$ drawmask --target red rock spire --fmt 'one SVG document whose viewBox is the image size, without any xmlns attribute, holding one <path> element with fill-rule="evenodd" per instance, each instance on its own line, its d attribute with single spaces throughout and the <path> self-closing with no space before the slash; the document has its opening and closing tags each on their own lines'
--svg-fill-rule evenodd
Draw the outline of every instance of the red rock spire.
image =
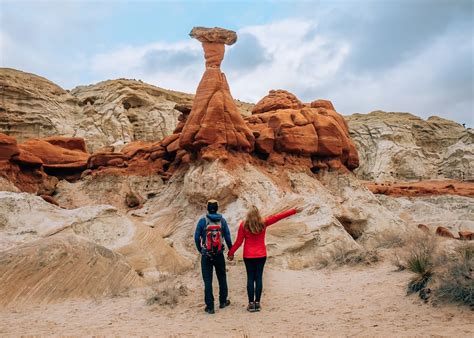
<svg viewBox="0 0 474 338">
<path fill-rule="evenodd" d="M 236 42 L 237 36 L 235 32 L 219 28 L 212 28 L 196 27 L 191 31 L 190 36 L 200 41 L 203 47 L 206 64 L 206 69 L 197 89 L 191 112 L 183 128 L 179 141 L 180 147 L 190 151 L 196 151 L 206 147 L 211 150 L 230 149 L 251 152 L 254 146 L 254 136 L 239 113 L 231 95 L 225 75 L 220 71 L 220 65 L 223 59 L 225 50 L 224 44 L 231 45 Z"/>
</svg>

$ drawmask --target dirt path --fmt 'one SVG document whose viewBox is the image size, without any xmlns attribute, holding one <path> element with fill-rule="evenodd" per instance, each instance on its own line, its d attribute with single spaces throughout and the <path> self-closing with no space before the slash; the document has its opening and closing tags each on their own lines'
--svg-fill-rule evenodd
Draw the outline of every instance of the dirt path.
<svg viewBox="0 0 474 338">
<path fill-rule="evenodd" d="M 231 306 L 211 316 L 203 312 L 201 281 L 198 272 L 191 273 L 182 280 L 188 284 L 190 291 L 188 296 L 181 299 L 179 304 L 172 309 L 156 305 L 150 306 L 145 305 L 146 291 L 139 291 L 127 296 L 97 301 L 73 301 L 50 305 L 37 305 L 23 309 L 0 309 L 0 335 L 38 334 L 83 335 L 118 335 L 122 336 L 137 335 L 170 336 L 246 336 L 254 337 L 271 336 L 374 336 L 447 336 L 466 337 L 474 335 L 474 313 L 466 307 L 447 306 L 437 307 L 424 304 L 415 296 L 405 297 L 405 286 L 409 275 L 405 272 L 393 272 L 390 264 L 384 263 L 371 267 L 342 268 L 334 270 L 327 269 L 316 271 L 296 271 L 268 268 L 264 277 L 265 288 L 262 302 L 263 310 L 259 313 L 249 313 L 245 311 L 245 273 L 242 263 L 229 267 L 229 279 Z"/>
</svg>

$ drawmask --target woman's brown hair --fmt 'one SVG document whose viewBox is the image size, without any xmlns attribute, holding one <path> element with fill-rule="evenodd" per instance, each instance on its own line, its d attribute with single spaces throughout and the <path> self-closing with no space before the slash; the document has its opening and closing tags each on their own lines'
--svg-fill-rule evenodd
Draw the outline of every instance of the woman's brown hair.
<svg viewBox="0 0 474 338">
<path fill-rule="evenodd" d="M 262 232 L 264 230 L 265 226 L 264 222 L 257 207 L 253 206 L 251 206 L 248 211 L 244 225 L 244 229 L 247 230 L 253 234 L 258 234 Z"/>
</svg>

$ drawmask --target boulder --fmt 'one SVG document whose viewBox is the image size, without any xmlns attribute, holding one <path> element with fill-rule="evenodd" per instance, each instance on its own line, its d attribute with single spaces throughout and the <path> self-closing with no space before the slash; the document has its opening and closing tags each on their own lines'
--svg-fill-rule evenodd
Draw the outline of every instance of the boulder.
<svg viewBox="0 0 474 338">
<path fill-rule="evenodd" d="M 274 150 L 284 154 L 292 154 L 313 159 L 317 158 L 316 164 L 313 168 L 317 171 L 329 167 L 333 169 L 347 168 L 352 171 L 359 166 L 359 160 L 357 150 L 350 137 L 347 124 L 343 117 L 335 111 L 331 102 L 326 100 L 317 100 L 305 105 L 292 94 L 283 90 L 273 90 L 256 104 L 252 112 L 252 116 L 245 118 L 255 137 L 256 151 L 265 154 L 271 154 Z"/>
<path fill-rule="evenodd" d="M 422 230 L 424 232 L 429 233 L 430 231 L 429 227 L 427 225 L 423 224 L 418 224 L 418 229 Z"/>
<path fill-rule="evenodd" d="M 112 166 L 116 166 L 117 164 L 121 164 L 125 161 L 130 159 L 129 157 L 121 153 L 97 153 L 99 154 L 94 154 L 90 156 L 87 162 L 87 168 L 91 169 L 95 169 L 101 167 Z"/>
<path fill-rule="evenodd" d="M 75 137 L 66 137 L 56 136 L 53 136 L 49 137 L 43 138 L 43 141 L 45 141 L 51 144 L 56 145 L 62 148 L 72 150 L 77 150 L 86 153 L 86 151 L 87 153 L 85 140 L 83 138 Z"/>
<path fill-rule="evenodd" d="M 474 240 L 474 232 L 468 231 L 460 231 L 458 232 L 460 240 Z"/>
<path fill-rule="evenodd" d="M 254 107 L 251 114 L 259 114 L 267 112 L 274 111 L 280 109 L 299 109 L 304 106 L 302 102 L 293 94 L 285 90 L 270 90 L 269 94 L 260 100 Z"/>
<path fill-rule="evenodd" d="M 42 167 L 43 163 L 42 159 L 29 152 L 25 150 L 18 154 L 12 157 L 10 161 L 17 164 L 21 167 L 28 167 L 37 168 Z"/>
<path fill-rule="evenodd" d="M 59 206 L 58 202 L 51 196 L 50 195 L 46 195 L 42 194 L 44 195 L 40 195 L 41 198 L 47 202 L 54 205 Z"/>
<path fill-rule="evenodd" d="M 454 239 L 455 237 L 451 232 L 450 230 L 444 227 L 440 226 L 438 226 L 436 230 L 436 235 L 443 237 L 449 238 L 453 238 Z"/>
<path fill-rule="evenodd" d="M 319 99 L 310 103 L 310 107 L 315 108 L 323 108 L 329 110 L 335 111 L 335 109 L 331 101 L 327 100 Z"/>
<path fill-rule="evenodd" d="M 9 160 L 13 156 L 19 154 L 20 151 L 17 145 L 17 142 L 15 138 L 4 134 L 0 133 L 0 161 Z"/>
<path fill-rule="evenodd" d="M 45 165 L 66 165 L 71 163 L 80 162 L 88 162 L 89 154 L 83 150 L 72 150 L 67 148 L 63 148 L 61 144 L 65 144 L 66 142 L 58 144 L 53 144 L 45 140 L 39 139 L 30 139 L 19 145 L 20 150 L 28 151 L 29 153 L 33 154 L 42 160 Z"/>
</svg>

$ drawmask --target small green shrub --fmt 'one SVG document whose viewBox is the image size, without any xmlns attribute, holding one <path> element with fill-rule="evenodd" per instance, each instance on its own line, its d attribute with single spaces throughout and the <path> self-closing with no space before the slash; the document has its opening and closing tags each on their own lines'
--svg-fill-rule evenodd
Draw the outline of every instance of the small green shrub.
<svg viewBox="0 0 474 338">
<path fill-rule="evenodd" d="M 435 265 L 435 258 L 438 248 L 438 241 L 431 235 L 420 232 L 414 232 L 412 235 L 404 239 L 405 246 L 404 251 L 405 252 L 401 258 L 397 254 L 393 263 L 399 270 L 407 270 L 413 273 L 414 275 L 409 282 L 407 288 L 407 293 L 409 294 L 421 291 L 422 289 L 426 288 L 432 277 Z"/>
</svg>

